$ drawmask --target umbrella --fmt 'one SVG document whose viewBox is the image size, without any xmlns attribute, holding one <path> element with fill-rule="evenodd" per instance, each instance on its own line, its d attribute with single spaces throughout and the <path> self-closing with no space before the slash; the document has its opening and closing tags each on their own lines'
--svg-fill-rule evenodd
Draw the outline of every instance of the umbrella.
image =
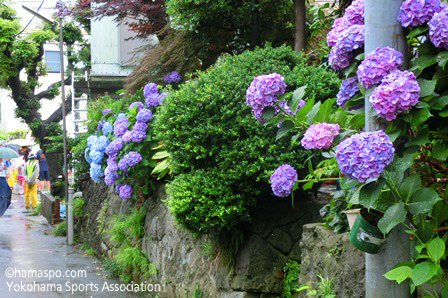
<svg viewBox="0 0 448 298">
<path fill-rule="evenodd" d="M 11 159 L 19 157 L 19 154 L 13 150 L 9 148 L 1 147 L 0 148 L 0 158 Z"/>
<path fill-rule="evenodd" d="M 25 164 L 25 161 L 23 157 L 18 157 L 20 158 L 16 158 L 12 160 L 12 162 L 11 169 L 15 169 L 20 167 L 21 166 Z"/>
<path fill-rule="evenodd" d="M 9 148 L 17 152 L 19 151 L 20 147 L 19 145 L 13 144 L 5 144 L 7 145 L 3 145 L 3 147 Z"/>
<path fill-rule="evenodd" d="M 16 139 L 9 141 L 8 144 L 13 144 L 21 146 L 19 147 L 29 146 L 33 145 L 33 142 L 25 139 Z"/>
</svg>

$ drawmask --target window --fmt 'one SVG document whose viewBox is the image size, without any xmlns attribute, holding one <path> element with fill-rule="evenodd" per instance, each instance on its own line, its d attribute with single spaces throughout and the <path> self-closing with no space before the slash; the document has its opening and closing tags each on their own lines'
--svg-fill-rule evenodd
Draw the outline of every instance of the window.
<svg viewBox="0 0 448 298">
<path fill-rule="evenodd" d="M 61 64 L 60 63 L 60 52 L 58 51 L 45 51 L 45 63 L 47 66 L 49 74 L 50 73 L 59 73 L 60 71 Z"/>
</svg>

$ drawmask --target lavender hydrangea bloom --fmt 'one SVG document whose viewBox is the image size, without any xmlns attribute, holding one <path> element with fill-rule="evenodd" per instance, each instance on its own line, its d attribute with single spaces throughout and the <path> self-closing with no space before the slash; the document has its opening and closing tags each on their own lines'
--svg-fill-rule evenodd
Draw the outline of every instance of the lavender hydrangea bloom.
<svg viewBox="0 0 448 298">
<path fill-rule="evenodd" d="M 132 130 L 132 141 L 135 142 L 139 143 L 139 142 L 143 141 L 146 137 L 146 133 L 144 131 Z"/>
<path fill-rule="evenodd" d="M 130 110 L 136 107 L 137 107 L 137 111 L 142 110 L 140 109 L 144 108 L 144 104 L 141 102 L 134 102 L 130 104 L 128 108 Z"/>
<path fill-rule="evenodd" d="M 139 163 L 142 159 L 142 157 L 138 152 L 134 151 L 130 151 L 130 152 L 126 154 L 123 158 L 123 159 L 128 166 L 134 166 Z"/>
<path fill-rule="evenodd" d="M 101 164 L 101 162 L 104 156 L 104 152 L 102 151 L 100 151 L 94 150 L 90 152 L 90 157 L 92 162 L 99 164 Z"/>
<path fill-rule="evenodd" d="M 158 92 L 158 87 L 156 83 L 150 82 L 151 83 L 146 84 L 143 89 L 143 96 L 146 98 L 152 94 L 157 94 Z"/>
<path fill-rule="evenodd" d="M 104 109 L 102 112 L 102 115 L 110 114 L 109 113 L 113 110 L 110 108 L 106 108 L 108 109 Z"/>
<path fill-rule="evenodd" d="M 359 91 L 358 81 L 356 75 L 355 77 L 351 77 L 347 79 L 342 81 L 341 84 L 339 91 L 337 95 L 337 103 L 339 107 L 344 108 L 345 105 L 348 100 Z"/>
<path fill-rule="evenodd" d="M 374 85 L 378 83 L 388 74 L 393 71 L 397 70 L 403 63 L 403 55 L 398 51 L 392 48 L 386 47 L 384 48 L 378 48 L 366 55 L 365 59 L 358 68 L 357 73 L 357 77 L 362 86 L 366 88 L 370 88 Z"/>
<path fill-rule="evenodd" d="M 125 159 L 121 159 L 118 163 L 118 168 L 123 171 L 126 171 L 128 167 L 127 163 Z"/>
<path fill-rule="evenodd" d="M 102 130 L 103 135 L 107 135 L 111 133 L 113 131 L 113 127 L 111 123 L 107 122 L 106 121 L 103 125 Z"/>
<path fill-rule="evenodd" d="M 407 27 L 412 26 L 412 27 L 421 25 L 429 21 L 433 16 L 436 12 L 440 11 L 440 0 L 405 0 L 402 4 L 399 11 L 398 20 L 402 25 L 403 27 Z"/>
<path fill-rule="evenodd" d="M 119 152 L 123 147 L 123 142 L 121 138 L 116 138 L 118 139 L 114 140 L 106 147 L 105 152 L 110 156 Z"/>
<path fill-rule="evenodd" d="M 150 110 L 146 109 L 143 109 L 139 111 L 136 117 L 137 122 L 140 122 L 145 123 L 149 121 L 152 117 L 152 112 Z"/>
<path fill-rule="evenodd" d="M 90 175 L 92 180 L 96 183 L 100 183 L 101 181 L 101 177 L 105 176 L 104 175 L 103 171 L 101 169 L 101 165 L 96 163 L 93 163 L 93 161 L 90 165 Z"/>
<path fill-rule="evenodd" d="M 420 88 L 415 76 L 412 72 L 396 70 L 384 78 L 381 83 L 373 92 L 369 100 L 378 116 L 384 118 L 388 121 L 395 119 L 398 114 L 408 110 L 418 103 Z"/>
<path fill-rule="evenodd" d="M 296 180 L 298 179 L 297 173 L 293 167 L 288 164 L 283 164 L 274 171 L 270 178 L 271 186 L 274 194 L 279 197 L 288 197 L 291 193 Z"/>
<path fill-rule="evenodd" d="M 132 131 L 126 131 L 126 132 L 122 137 L 123 142 L 128 143 L 132 141 Z"/>
<path fill-rule="evenodd" d="M 180 82 L 182 78 L 180 74 L 177 72 L 175 71 L 167 73 L 164 77 L 164 80 L 165 82 L 170 84 L 173 83 L 178 83 Z"/>
<path fill-rule="evenodd" d="M 108 161 L 107 165 L 106 169 L 107 169 L 109 173 L 115 173 L 119 170 L 118 165 L 114 160 L 114 162 L 110 162 L 110 164 Z"/>
<path fill-rule="evenodd" d="M 137 122 L 137 124 L 136 122 L 133 128 L 133 130 L 146 132 L 146 131 L 148 127 L 149 126 L 145 123 L 141 122 Z"/>
<path fill-rule="evenodd" d="M 364 23 L 364 0 L 354 0 L 351 5 L 348 6 L 346 10 L 344 15 L 344 19 L 350 24 L 352 25 L 356 24 L 363 25 Z"/>
<path fill-rule="evenodd" d="M 160 103 L 161 102 L 160 99 L 161 95 L 157 93 L 154 93 L 147 96 L 145 102 L 146 107 L 151 108 L 157 107 Z"/>
<path fill-rule="evenodd" d="M 88 137 L 86 141 L 87 142 L 87 146 L 90 148 L 96 143 L 98 138 L 96 137 L 98 136 L 92 135 Z"/>
<path fill-rule="evenodd" d="M 340 70 L 345 68 L 350 65 L 351 60 L 353 57 L 353 51 L 359 49 L 363 47 L 365 38 L 364 33 L 364 25 L 353 25 L 346 29 L 347 30 L 342 31 L 335 46 L 331 50 L 329 54 L 329 59 L 328 61 L 331 67 L 335 70 Z"/>
<path fill-rule="evenodd" d="M 388 165 L 393 161 L 394 155 L 394 150 L 393 145 L 388 136 L 382 131 L 378 131 L 374 132 L 365 132 L 354 135 L 340 143 L 336 148 L 336 159 L 341 172 L 351 178 L 356 179 L 362 183 L 369 179 L 378 177 L 387 165 Z"/>
<path fill-rule="evenodd" d="M 269 106 L 273 106 L 278 101 L 276 97 L 284 94 L 286 89 L 286 85 L 282 76 L 276 73 L 274 73 L 267 75 L 263 75 L 255 77 L 251 84 L 246 92 L 246 104 L 252 108 L 255 118 L 259 120 L 262 114 L 264 109 Z M 278 107 L 276 110 L 278 111 Z"/>
<path fill-rule="evenodd" d="M 302 146 L 306 149 L 327 149 L 331 147 L 333 141 L 335 136 L 339 135 L 339 130 L 340 128 L 338 124 L 318 123 L 319 124 L 314 124 L 309 127 L 305 133 L 303 138 L 301 141 Z"/>
<path fill-rule="evenodd" d="M 131 198 L 132 192 L 132 187 L 129 185 L 122 185 L 118 190 L 118 191 L 120 198 L 127 199 Z"/>
<path fill-rule="evenodd" d="M 116 186 L 115 191 L 118 195 L 118 192 L 119 194 L 120 188 L 123 186 L 119 184 L 119 185 Z"/>
<path fill-rule="evenodd" d="M 448 50 L 448 7 L 445 5 L 443 10 L 435 14 L 428 24 L 429 26 L 429 37 L 431 42 L 438 48 L 443 48 Z"/>
<path fill-rule="evenodd" d="M 106 185 L 111 186 L 113 186 L 115 182 L 115 175 L 112 173 L 106 173 L 105 176 L 104 180 Z"/>
<path fill-rule="evenodd" d="M 341 33 L 351 25 L 344 19 L 346 18 L 340 17 L 342 18 L 337 18 L 334 22 L 332 26 L 332 30 L 329 31 L 327 35 L 327 45 L 331 47 L 335 46 Z"/>
<path fill-rule="evenodd" d="M 114 124 L 114 134 L 116 137 L 120 137 L 121 136 L 127 131 L 128 119 L 126 118 L 117 118 L 117 119 Z"/>
<path fill-rule="evenodd" d="M 102 129 L 103 125 L 105 122 L 105 120 L 100 120 L 99 122 L 98 120 L 97 131 L 98 131 Z"/>
</svg>

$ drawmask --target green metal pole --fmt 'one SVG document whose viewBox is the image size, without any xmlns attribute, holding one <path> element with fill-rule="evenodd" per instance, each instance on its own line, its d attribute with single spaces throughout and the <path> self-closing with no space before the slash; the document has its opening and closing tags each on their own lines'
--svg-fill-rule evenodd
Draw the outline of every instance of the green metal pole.
<svg viewBox="0 0 448 298">
<path fill-rule="evenodd" d="M 366 266 L 365 278 L 366 298 L 406 298 L 410 297 L 409 284 L 404 282 L 399 285 L 395 282 L 387 280 L 383 275 L 399 262 L 409 260 L 410 250 L 410 244 L 409 235 L 405 233 L 404 227 L 399 226 L 391 231 L 382 250 L 379 254 L 365 254 Z M 365 14 L 365 52 L 366 54 L 374 50 L 378 47 L 391 47 L 400 51 L 404 56 L 404 61 L 407 61 L 408 53 L 407 45 L 403 29 L 397 20 L 399 9 L 403 0 L 364 0 Z M 370 104 L 369 99 L 371 92 L 366 92 L 365 103 L 365 131 L 375 131 L 381 128 L 377 120 Z"/>
</svg>

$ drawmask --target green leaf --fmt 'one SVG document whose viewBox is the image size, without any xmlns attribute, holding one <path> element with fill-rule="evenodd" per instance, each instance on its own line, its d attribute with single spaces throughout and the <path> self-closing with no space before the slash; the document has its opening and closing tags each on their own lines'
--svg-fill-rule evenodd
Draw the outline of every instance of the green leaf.
<svg viewBox="0 0 448 298">
<path fill-rule="evenodd" d="M 438 238 L 433 239 L 427 246 L 428 253 L 434 263 L 437 263 L 443 256 L 445 252 L 445 243 L 441 238 L 437 237 Z"/>
<path fill-rule="evenodd" d="M 264 109 L 262 113 L 261 118 L 267 120 L 265 121 L 270 121 L 274 116 L 276 112 L 274 107 L 269 106 Z"/>
<path fill-rule="evenodd" d="M 419 174 L 414 174 L 414 175 L 407 177 L 404 181 L 400 187 L 399 192 L 402 198 L 408 202 L 414 193 L 415 193 L 421 189 L 421 180 Z"/>
<path fill-rule="evenodd" d="M 364 125 L 364 112 L 363 114 L 359 114 L 355 115 L 351 118 L 349 124 L 350 122 L 350 127 L 351 129 L 355 129 L 362 128 Z"/>
<path fill-rule="evenodd" d="M 448 108 L 445 108 L 443 111 L 439 112 L 439 116 L 444 117 L 448 117 Z"/>
<path fill-rule="evenodd" d="M 407 266 L 402 266 L 391 270 L 385 274 L 384 275 L 385 278 L 392 281 L 396 281 L 399 284 L 408 278 L 412 277 L 411 276 L 412 270 L 413 269 Z"/>
<path fill-rule="evenodd" d="M 310 175 L 313 175 L 314 173 L 314 172 L 313 168 L 312 163 L 310 158 L 308 161 L 308 170 Z"/>
<path fill-rule="evenodd" d="M 410 212 L 414 215 L 423 214 L 431 211 L 433 207 L 440 199 L 436 191 L 430 188 L 424 188 L 420 189 L 413 194 L 411 198 L 411 202 L 408 206 Z"/>
<path fill-rule="evenodd" d="M 407 36 L 407 39 L 411 39 L 427 31 L 428 31 L 429 28 L 426 26 L 420 26 L 411 30 Z"/>
<path fill-rule="evenodd" d="M 413 112 L 413 117 L 411 123 L 414 127 L 417 127 L 427 120 L 429 118 L 432 116 L 428 108 L 423 108 L 421 109 L 417 109 L 417 110 L 414 114 Z"/>
<path fill-rule="evenodd" d="M 432 65 L 437 63 L 436 58 L 434 55 L 422 55 L 412 61 L 410 70 L 415 72 L 418 73 L 418 71 L 422 71 L 426 68 Z"/>
<path fill-rule="evenodd" d="M 305 121 L 309 124 L 312 124 L 314 121 L 315 116 L 316 116 L 319 111 L 321 104 L 321 102 L 317 102 L 312 108 L 310 112 L 308 113 L 307 117 L 307 121 Z"/>
<path fill-rule="evenodd" d="M 441 68 L 444 68 L 448 61 L 448 51 L 442 51 L 444 52 L 440 52 L 437 56 L 437 59 L 438 63 Z"/>
<path fill-rule="evenodd" d="M 446 201 L 440 201 L 436 203 L 433 209 L 432 216 L 436 219 L 438 224 L 439 224 L 447 220 L 448 220 L 448 205 L 444 202 Z"/>
<path fill-rule="evenodd" d="M 305 121 L 308 113 L 313 107 L 315 102 L 313 98 L 309 99 L 308 99 L 303 107 L 297 112 L 296 116 L 296 120 L 301 121 Z"/>
<path fill-rule="evenodd" d="M 278 131 L 277 130 L 276 140 L 280 139 L 281 138 L 287 134 L 295 127 L 293 122 L 290 120 L 285 120 L 281 125 Z"/>
<path fill-rule="evenodd" d="M 330 121 L 331 116 L 334 111 L 333 108 L 333 104 L 335 103 L 336 99 L 327 99 L 320 107 L 318 113 L 315 118 L 316 120 L 316 122 L 326 122 Z"/>
<path fill-rule="evenodd" d="M 433 225 L 431 221 L 422 221 L 417 224 L 417 228 L 416 233 L 420 240 L 424 242 L 428 242 L 431 239 L 432 235 Z"/>
<path fill-rule="evenodd" d="M 290 107 L 292 111 L 296 111 L 298 106 L 300 102 L 303 98 L 305 94 L 306 85 L 301 87 L 297 88 L 293 93 L 291 101 Z"/>
<path fill-rule="evenodd" d="M 344 127 L 346 126 L 347 118 L 348 118 L 347 114 L 344 110 L 340 109 L 335 113 L 335 115 L 333 121 L 335 123 L 336 123 L 340 125 L 340 127 Z"/>
<path fill-rule="evenodd" d="M 364 184 L 360 189 L 359 196 L 359 200 L 360 204 L 361 204 L 367 208 L 375 208 L 377 204 L 378 199 L 381 193 L 381 191 L 386 183 L 384 179 L 380 177 L 377 181 L 374 181 L 367 184 Z"/>
<path fill-rule="evenodd" d="M 382 233 L 386 234 L 388 233 L 397 225 L 404 222 L 406 219 L 406 213 L 407 213 L 404 207 L 404 204 L 405 203 L 401 202 L 388 208 L 383 217 L 379 220 L 378 225 L 378 227 Z"/>
<path fill-rule="evenodd" d="M 448 105 L 448 96 L 442 96 L 440 97 L 433 97 L 429 102 L 431 109 L 437 110 L 441 110 L 446 106 Z"/>
<path fill-rule="evenodd" d="M 435 274 L 436 276 L 438 269 L 439 271 L 440 266 L 427 262 L 422 262 L 424 263 L 417 264 L 412 271 L 411 276 L 413 283 L 417 286 L 421 285 L 425 283 L 431 279 Z"/>
<path fill-rule="evenodd" d="M 432 156 L 437 159 L 439 160 L 446 161 L 448 157 L 448 144 L 446 143 L 436 143 L 433 147 L 432 152 Z"/>
<path fill-rule="evenodd" d="M 353 61 L 348 67 L 344 69 L 344 75 L 347 79 L 352 73 L 356 73 L 357 65 L 357 63 Z"/>
<path fill-rule="evenodd" d="M 154 175 L 157 174 L 158 174 L 165 170 L 169 165 L 168 161 L 166 159 L 164 160 L 157 164 L 157 166 L 153 169 L 154 170 L 150 173 Z"/>
<path fill-rule="evenodd" d="M 421 79 L 416 80 L 418 81 L 420 88 L 420 97 L 425 97 L 430 95 L 434 92 L 437 82 L 436 80 L 431 80 Z"/>
<path fill-rule="evenodd" d="M 170 156 L 170 153 L 166 151 L 162 151 L 155 153 L 152 157 L 152 159 L 156 160 L 166 158 Z"/>
<path fill-rule="evenodd" d="M 407 147 L 415 145 L 422 145 L 426 144 L 430 142 L 428 137 L 428 133 L 424 134 L 422 134 L 418 136 L 417 137 L 410 140 L 405 144 L 405 147 Z"/>
</svg>

